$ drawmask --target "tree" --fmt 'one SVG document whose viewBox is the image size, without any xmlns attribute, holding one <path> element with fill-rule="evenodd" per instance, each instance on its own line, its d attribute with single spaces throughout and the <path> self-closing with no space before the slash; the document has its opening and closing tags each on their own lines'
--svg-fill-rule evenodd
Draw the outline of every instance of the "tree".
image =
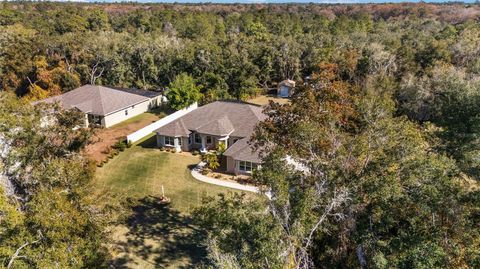
<svg viewBox="0 0 480 269">
<path fill-rule="evenodd" d="M 201 210 L 203 217 L 215 231 L 210 233 L 210 253 L 215 261 L 221 260 L 234 261 L 240 268 L 269 267 L 296 268 L 315 268 L 319 267 L 346 268 L 358 267 L 363 268 L 457 268 L 462 265 L 472 266 L 478 262 L 479 234 L 474 223 L 470 222 L 471 212 L 478 212 L 474 200 L 467 201 L 471 195 L 463 187 L 454 161 L 434 151 L 416 124 L 403 117 L 394 117 L 395 105 L 388 92 L 382 93 L 368 89 L 364 92 L 358 91 L 355 86 L 340 79 L 335 64 L 322 64 L 309 85 L 299 88 L 291 104 L 281 105 L 272 103 L 267 111 L 269 118 L 259 126 L 254 137 L 257 149 L 263 152 L 263 165 L 253 176 L 256 182 L 270 191 L 272 198 L 263 204 L 257 205 L 252 215 L 243 215 L 247 220 L 232 223 L 224 220 L 239 218 L 226 204 L 232 203 L 237 208 L 249 207 L 250 202 L 221 198 L 218 204 L 207 204 Z M 248 237 L 242 241 L 242 246 L 225 240 L 224 236 L 240 229 L 245 221 L 253 231 L 263 231 L 256 237 L 269 239 L 256 241 Z M 249 250 L 266 249 L 261 257 L 252 255 Z M 259 219 L 270 219 L 269 231 Z M 267 247 L 270 241 L 278 242 L 276 247 Z M 445 244 L 445 237 L 452 244 Z"/>
<path fill-rule="evenodd" d="M 195 81 L 192 77 L 185 73 L 182 73 L 176 77 L 174 81 L 170 84 L 166 95 L 170 106 L 171 107 L 177 110 L 183 109 L 196 102 L 201 98 L 200 89 L 195 83 Z"/>
<path fill-rule="evenodd" d="M 43 268 L 55 265 L 64 268 L 105 268 L 107 254 L 104 244 L 107 240 L 104 227 L 110 217 L 98 204 L 91 192 L 89 184 L 93 178 L 94 165 L 79 154 L 92 134 L 86 129 L 77 127 L 82 124 L 83 114 L 76 111 L 65 111 L 55 105 L 43 104 L 33 107 L 24 101 L 20 101 L 10 93 L 0 93 L 0 169 L 0 242 L 0 265 L 10 268 Z"/>
</svg>

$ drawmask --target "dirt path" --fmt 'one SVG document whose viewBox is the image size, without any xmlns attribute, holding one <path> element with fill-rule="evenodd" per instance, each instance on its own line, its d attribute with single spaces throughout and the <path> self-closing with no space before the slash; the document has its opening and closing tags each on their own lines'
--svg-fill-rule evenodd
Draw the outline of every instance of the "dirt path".
<svg viewBox="0 0 480 269">
<path fill-rule="evenodd" d="M 124 122 L 118 124 L 109 128 L 101 129 L 96 129 L 96 134 L 91 138 L 91 143 L 86 147 L 85 152 L 86 155 L 97 163 L 103 160 L 107 157 L 108 153 L 108 149 L 118 141 L 128 135 L 156 121 L 165 115 L 159 114 L 149 113 L 147 112 L 130 119 Z"/>
<path fill-rule="evenodd" d="M 248 102 L 263 106 L 264 106 L 268 105 L 270 100 L 271 100 L 278 103 L 283 104 L 289 103 L 291 101 L 287 98 L 280 98 L 275 96 L 269 95 L 261 95 L 252 99 L 248 100 Z"/>
</svg>

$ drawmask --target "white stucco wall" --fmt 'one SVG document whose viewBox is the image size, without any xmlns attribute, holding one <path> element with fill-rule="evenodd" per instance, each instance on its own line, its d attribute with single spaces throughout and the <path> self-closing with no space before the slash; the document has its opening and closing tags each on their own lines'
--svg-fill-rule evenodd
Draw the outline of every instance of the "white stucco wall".
<svg viewBox="0 0 480 269">
<path fill-rule="evenodd" d="M 102 125 L 107 128 L 133 117 L 143 113 L 149 110 L 150 105 L 151 101 L 147 100 L 143 102 L 135 105 L 113 113 L 106 116 L 102 119 Z M 128 115 L 125 115 L 125 111 L 128 111 Z"/>
</svg>

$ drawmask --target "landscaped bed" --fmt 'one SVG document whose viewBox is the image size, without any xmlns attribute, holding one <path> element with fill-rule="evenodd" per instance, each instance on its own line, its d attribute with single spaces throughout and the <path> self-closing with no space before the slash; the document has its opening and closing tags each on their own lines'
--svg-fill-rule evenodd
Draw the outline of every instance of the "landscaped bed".
<svg viewBox="0 0 480 269">
<path fill-rule="evenodd" d="M 127 268 L 155 268 L 159 267 L 168 268 L 188 267 L 197 265 L 201 262 L 205 255 L 204 249 L 198 246 L 205 232 L 196 230 L 191 221 L 190 214 L 196 206 L 200 205 L 203 195 L 211 196 L 232 190 L 217 186 L 200 182 L 193 178 L 189 169 L 193 167 L 200 161 L 200 157 L 189 154 L 183 154 L 163 152 L 154 147 L 155 137 L 150 137 L 145 141 L 131 147 L 112 159 L 102 167 L 97 168 L 96 179 L 96 188 L 99 192 L 121 197 L 116 199 L 125 199 L 129 197 L 137 201 L 128 220 L 114 229 L 116 243 L 111 248 L 115 258 L 114 263 L 116 267 Z M 171 204 L 165 206 L 157 203 L 155 197 L 161 197 L 163 184 L 165 195 L 171 199 Z"/>
<path fill-rule="evenodd" d="M 96 162 L 99 163 L 108 157 L 111 146 L 113 145 L 130 134 L 166 116 L 170 111 L 165 108 L 159 108 L 139 115 L 122 122 L 109 128 L 99 128 L 95 130 L 95 135 L 92 137 L 91 142 L 85 149 L 85 154 Z"/>
</svg>

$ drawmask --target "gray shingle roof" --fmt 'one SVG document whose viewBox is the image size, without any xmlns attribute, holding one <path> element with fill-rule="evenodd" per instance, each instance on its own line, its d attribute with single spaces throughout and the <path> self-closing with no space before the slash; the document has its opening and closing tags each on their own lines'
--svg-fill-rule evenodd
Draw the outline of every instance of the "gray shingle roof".
<svg viewBox="0 0 480 269">
<path fill-rule="evenodd" d="M 231 137 L 237 137 L 242 138 L 228 148 L 224 155 L 231 156 L 235 159 L 260 163 L 261 161 L 257 153 L 252 152 L 251 148 L 247 143 L 254 130 L 258 122 L 263 121 L 267 117 L 263 112 L 263 108 L 259 106 L 243 102 L 227 101 L 217 101 L 198 108 L 176 120 L 156 130 L 159 135 L 172 136 L 179 136 L 178 126 L 174 123 L 181 122 L 184 127 L 190 131 L 196 131 L 201 133 L 220 136 L 224 136 L 230 134 Z M 184 136 L 188 136 L 187 132 Z"/>
<path fill-rule="evenodd" d="M 183 120 L 179 120 L 173 121 L 157 129 L 157 133 L 158 132 L 162 133 L 162 135 L 176 137 L 188 137 L 190 133 L 190 131 L 186 128 L 184 122 L 183 124 Z"/>
<path fill-rule="evenodd" d="M 128 88 L 112 87 L 108 87 L 117 90 L 142 96 L 150 98 L 153 98 L 158 96 L 162 94 L 162 93 L 158 91 L 144 90 L 132 88 Z"/>
<path fill-rule="evenodd" d="M 187 129 L 193 131 L 197 131 L 201 128 L 208 129 L 210 135 L 224 135 L 225 129 L 229 129 L 231 124 L 234 130 L 230 135 L 236 137 L 249 137 L 253 131 L 255 126 L 259 121 L 263 121 L 267 116 L 261 112 L 264 110 L 259 106 L 243 102 L 227 101 L 217 101 L 212 103 L 202 106 L 180 118 L 184 123 Z M 213 130 L 216 128 L 207 126 L 208 122 L 212 125 L 219 125 L 219 130 Z M 221 118 L 226 118 L 231 123 L 229 124 L 226 120 Z"/>
<path fill-rule="evenodd" d="M 214 119 L 213 121 L 208 122 L 196 129 L 196 131 L 200 133 L 207 134 L 225 136 L 230 134 L 235 130 L 232 123 L 231 122 L 228 117 L 228 116 L 225 115 L 218 119 Z"/>
<path fill-rule="evenodd" d="M 249 144 L 248 145 L 249 138 L 244 138 L 239 140 L 229 147 L 224 153 L 225 156 L 227 156 L 231 157 L 236 160 L 247 161 L 257 163 L 261 163 L 261 159 L 258 153 L 253 151 Z"/>
<path fill-rule="evenodd" d="M 148 100 L 152 97 L 144 96 L 148 94 L 140 94 L 137 92 L 142 90 L 136 90 L 118 89 L 95 85 L 89 85 L 87 84 L 58 96 L 51 97 L 43 100 L 40 102 L 50 102 L 48 103 L 58 102 L 66 109 L 77 108 L 86 113 L 104 116 Z M 152 95 L 153 97 L 157 95 Z"/>
</svg>

